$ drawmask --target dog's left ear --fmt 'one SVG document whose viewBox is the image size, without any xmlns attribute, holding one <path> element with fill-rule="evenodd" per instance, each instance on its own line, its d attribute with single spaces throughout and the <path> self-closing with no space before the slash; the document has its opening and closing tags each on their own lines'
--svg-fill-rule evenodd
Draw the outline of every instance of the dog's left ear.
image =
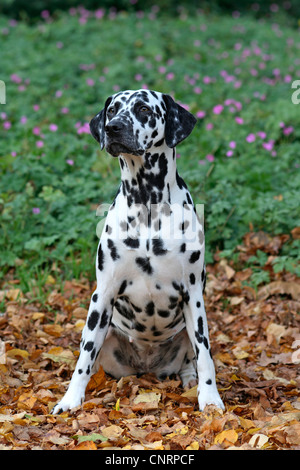
<svg viewBox="0 0 300 470">
<path fill-rule="evenodd" d="M 105 143 L 105 130 L 106 112 L 109 105 L 112 100 L 112 97 L 110 97 L 106 100 L 104 108 L 92 119 L 89 124 L 91 133 L 94 138 L 100 143 L 101 149 L 102 150 L 103 150 Z"/>
<path fill-rule="evenodd" d="M 192 114 L 176 103 L 170 95 L 163 94 L 163 99 L 167 109 L 166 113 L 165 136 L 166 143 L 168 147 L 173 148 L 187 137 L 189 136 L 193 129 L 197 121 L 197 120 Z"/>
</svg>

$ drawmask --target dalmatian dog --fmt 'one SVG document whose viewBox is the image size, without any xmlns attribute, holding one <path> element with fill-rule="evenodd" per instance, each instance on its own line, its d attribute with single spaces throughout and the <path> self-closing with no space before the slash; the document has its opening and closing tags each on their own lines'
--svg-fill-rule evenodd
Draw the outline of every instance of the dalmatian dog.
<svg viewBox="0 0 300 470">
<path fill-rule="evenodd" d="M 121 183 L 118 193 L 108 211 L 98 248 L 96 262 L 97 287 L 92 296 L 85 326 L 83 330 L 79 358 L 67 391 L 62 399 L 53 409 L 54 415 L 78 406 L 84 401 L 86 386 L 91 376 L 101 365 L 106 372 L 116 378 L 133 374 L 154 373 L 161 381 L 175 374 L 180 376 L 184 387 L 198 384 L 197 392 L 200 411 L 209 403 L 225 409 L 216 386 L 215 371 L 210 349 L 208 328 L 203 297 L 205 280 L 203 220 L 198 216 L 186 184 L 177 172 L 175 147 L 191 133 L 196 123 L 195 117 L 173 100 L 171 96 L 150 90 L 129 91 L 118 93 L 108 98 L 103 109 L 90 122 L 91 134 L 109 154 L 119 159 L 121 174 Z"/>
</svg>

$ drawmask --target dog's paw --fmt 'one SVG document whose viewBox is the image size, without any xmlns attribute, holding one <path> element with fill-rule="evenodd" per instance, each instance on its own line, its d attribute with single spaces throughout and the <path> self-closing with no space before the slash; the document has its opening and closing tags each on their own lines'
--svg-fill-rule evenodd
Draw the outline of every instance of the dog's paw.
<svg viewBox="0 0 300 470">
<path fill-rule="evenodd" d="M 51 412 L 51 414 L 55 415 L 56 414 L 61 414 L 61 413 L 72 409 L 77 407 L 81 405 L 84 399 L 84 396 L 76 395 L 78 396 L 73 396 L 67 392 L 63 398 L 55 405 Z"/>
<path fill-rule="evenodd" d="M 198 394 L 198 398 L 199 408 L 200 411 L 204 411 L 205 407 L 208 405 L 213 405 L 221 409 L 221 410 L 225 410 L 225 407 L 221 398 L 218 392 L 217 388 L 211 389 L 206 388 L 208 387 L 203 387 Z"/>
</svg>

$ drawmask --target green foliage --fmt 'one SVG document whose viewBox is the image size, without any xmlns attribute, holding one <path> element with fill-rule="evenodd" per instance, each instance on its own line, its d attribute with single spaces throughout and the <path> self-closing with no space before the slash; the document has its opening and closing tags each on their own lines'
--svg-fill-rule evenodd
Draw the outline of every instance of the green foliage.
<svg viewBox="0 0 300 470">
<path fill-rule="evenodd" d="M 30 26 L 22 22 L 15 24 L 0 16 L 1 48 L 0 52 L 1 78 L 6 83 L 7 105 L 0 105 L 0 277 L 12 268 L 21 273 L 50 269 L 55 261 L 64 277 L 94 276 L 94 260 L 96 244 L 97 205 L 112 201 L 119 184 L 119 163 L 99 149 L 88 132 L 88 122 L 102 107 L 107 97 L 119 89 L 147 87 L 171 94 L 199 117 L 199 123 L 189 139 L 178 147 L 178 168 L 191 190 L 195 203 L 205 203 L 207 261 L 211 262 L 216 249 L 232 252 L 249 228 L 274 234 L 287 233 L 300 224 L 299 201 L 299 186 L 300 118 L 299 107 L 291 102 L 291 81 L 297 79 L 297 62 L 299 55 L 298 32 L 286 26 L 276 26 L 276 12 L 270 22 L 249 17 L 234 18 L 210 13 L 169 17 L 144 13 L 97 14 L 82 8 L 69 13 L 57 14 L 54 20 L 47 18 Z M 274 269 L 295 272 L 299 249 L 291 244 L 274 262 Z"/>
</svg>

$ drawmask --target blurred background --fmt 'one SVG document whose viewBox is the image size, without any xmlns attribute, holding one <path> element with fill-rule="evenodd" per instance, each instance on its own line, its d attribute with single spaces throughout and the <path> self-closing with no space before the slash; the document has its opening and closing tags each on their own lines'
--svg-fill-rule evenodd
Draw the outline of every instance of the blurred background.
<svg viewBox="0 0 300 470">
<path fill-rule="evenodd" d="M 293 0 L 283 2 L 246 0 L 184 1 L 167 0 L 156 2 L 134 0 L 104 1 L 48 1 L 2 0 L 0 7 L 0 78 L 6 85 L 6 104 L 0 104 L 0 283 L 18 279 L 22 291 L 29 291 L 33 285 L 84 277 L 94 280 L 94 260 L 97 240 L 96 226 L 99 221 L 95 211 L 100 203 L 111 203 L 119 185 L 119 164 L 98 147 L 89 132 L 88 122 L 102 108 L 107 97 L 122 89 L 148 88 L 168 93 L 198 117 L 199 122 L 191 137 L 177 148 L 178 170 L 190 187 L 195 203 L 205 203 L 207 263 L 211 264 L 224 258 L 235 268 L 251 269 L 247 282 L 255 288 L 280 277 L 299 275 L 299 189 L 300 117 L 297 90 L 300 73 L 299 1 Z M 252 248 L 246 256 L 240 247 L 247 239 Z M 249 234 L 258 234 L 255 243 L 249 242 Z"/>
</svg>

